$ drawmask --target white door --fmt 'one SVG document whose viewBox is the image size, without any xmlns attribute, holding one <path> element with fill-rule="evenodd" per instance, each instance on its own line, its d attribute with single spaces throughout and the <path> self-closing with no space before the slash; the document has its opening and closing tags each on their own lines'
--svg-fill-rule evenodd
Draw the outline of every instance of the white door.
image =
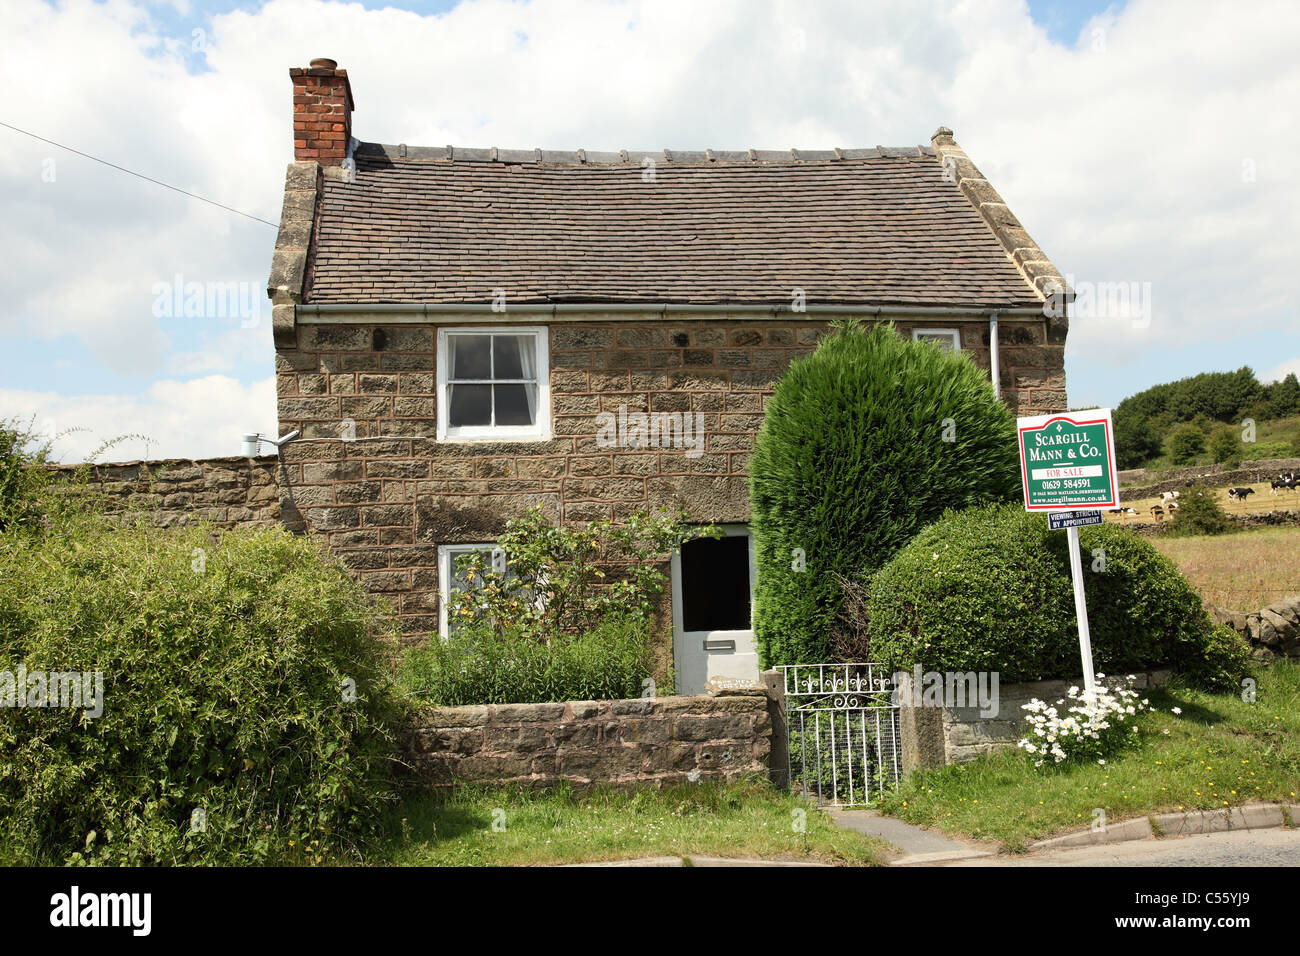
<svg viewBox="0 0 1300 956">
<path fill-rule="evenodd" d="M 671 559 L 676 687 L 677 694 L 700 694 L 719 687 L 758 684 L 759 673 L 752 619 L 755 567 L 753 542 L 746 525 L 725 525 L 722 539 L 697 539 L 686 543 Z"/>
</svg>

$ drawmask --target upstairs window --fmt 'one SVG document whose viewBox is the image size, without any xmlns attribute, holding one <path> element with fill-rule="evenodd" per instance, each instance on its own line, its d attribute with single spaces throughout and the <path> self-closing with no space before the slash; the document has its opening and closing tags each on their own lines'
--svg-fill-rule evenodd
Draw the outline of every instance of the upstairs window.
<svg viewBox="0 0 1300 956">
<path fill-rule="evenodd" d="M 550 438 L 550 408 L 547 329 L 539 328 L 475 329 L 440 329 L 438 343 L 438 438 L 453 440 L 544 440 Z"/>
<path fill-rule="evenodd" d="M 927 329 L 915 328 L 912 334 L 913 340 L 931 342 L 946 351 L 960 351 L 960 331 L 955 329 Z"/>
</svg>

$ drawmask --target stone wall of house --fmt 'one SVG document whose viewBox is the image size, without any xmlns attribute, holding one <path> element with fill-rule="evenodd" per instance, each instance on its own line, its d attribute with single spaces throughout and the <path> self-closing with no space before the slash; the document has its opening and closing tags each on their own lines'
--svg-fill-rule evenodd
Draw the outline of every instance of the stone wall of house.
<svg viewBox="0 0 1300 956">
<path fill-rule="evenodd" d="M 705 779 L 733 780 L 750 774 L 768 774 L 772 747 L 772 724 L 765 692 L 618 700 L 423 708 L 403 732 L 403 749 L 417 776 L 433 788 L 455 784 L 506 783 L 543 787 L 565 782 L 579 787 L 598 783 L 626 787 L 689 783 Z"/>
<path fill-rule="evenodd" d="M 747 465 L 767 398 L 788 362 L 812 352 L 828 323 L 722 320 L 683 322 L 579 321 L 549 324 L 551 398 L 555 438 L 542 442 L 439 442 L 436 437 L 436 325 L 299 324 L 295 349 L 278 348 L 276 360 L 281 432 L 302 428 L 304 438 L 283 448 L 286 510 L 322 536 L 371 591 L 389 595 L 398 607 L 404 632 L 413 636 L 437 629 L 437 545 L 494 541 L 508 519 L 538 504 L 551 519 L 567 522 L 624 517 L 634 509 L 681 508 L 700 521 L 745 522 L 749 516 Z M 1000 364 L 1004 398 L 1020 415 L 1065 409 L 1063 347 L 1047 344 L 1042 320 L 1000 322 Z M 680 449 L 609 448 L 597 443 L 597 415 L 618 410 L 700 414 L 706 443 L 697 458 Z M 963 351 L 988 368 L 987 322 L 947 323 L 960 329 Z M 344 420 L 352 421 L 354 439 L 339 438 Z"/>
<path fill-rule="evenodd" d="M 683 508 L 699 521 L 744 523 L 749 519 L 747 465 L 766 402 L 783 369 L 794 359 L 812 353 L 828 322 L 701 320 L 686 323 L 611 321 L 552 323 L 549 333 L 554 439 L 542 442 L 441 442 L 436 440 L 436 325 L 297 325 L 296 348 L 278 348 L 276 359 L 280 432 L 301 428 L 304 437 L 283 446 L 280 457 L 132 462 L 92 467 L 89 479 L 115 498 L 156 507 L 162 525 L 206 518 L 222 526 L 280 524 L 317 533 L 371 592 L 388 597 L 412 640 L 438 629 L 438 545 L 494 541 L 509 519 L 538 504 L 553 521 L 619 520 L 635 509 Z M 1000 365 L 1004 400 L 1019 414 L 1065 410 L 1062 345 L 1046 343 L 1043 321 L 1000 321 Z M 706 442 L 697 458 L 683 449 L 607 448 L 597 443 L 597 415 L 625 409 L 700 414 Z M 989 361 L 987 322 L 944 323 L 960 330 L 963 351 L 985 369 Z M 344 420 L 354 422 L 354 438 L 341 438 Z M 901 334 L 910 335 L 912 324 L 897 322 Z"/>
<path fill-rule="evenodd" d="M 49 469 L 60 481 L 81 482 L 108 498 L 109 508 L 151 508 L 158 525 L 184 525 L 197 520 L 208 520 L 223 528 L 239 525 L 270 526 L 283 522 L 293 530 L 301 530 L 301 519 L 282 507 L 279 459 L 267 456 L 253 459 L 237 457 L 201 460 L 181 459 L 130 462 L 87 466 L 55 465 Z"/>
<path fill-rule="evenodd" d="M 985 717 L 977 707 L 954 708 L 914 706 L 908 703 L 912 698 L 911 676 L 905 676 L 899 686 L 899 719 L 903 769 L 907 771 L 968 761 L 992 750 L 1013 746 L 1023 735 L 1024 723 L 1022 705 L 1035 698 L 1051 703 L 1064 698 L 1069 687 L 1080 684 L 1078 680 L 1054 680 L 1002 685 L 998 688 L 997 713 Z M 1172 671 L 1162 668 L 1136 673 L 1130 686 L 1123 677 L 1108 678 L 1107 682 L 1142 690 L 1167 684 Z"/>
</svg>

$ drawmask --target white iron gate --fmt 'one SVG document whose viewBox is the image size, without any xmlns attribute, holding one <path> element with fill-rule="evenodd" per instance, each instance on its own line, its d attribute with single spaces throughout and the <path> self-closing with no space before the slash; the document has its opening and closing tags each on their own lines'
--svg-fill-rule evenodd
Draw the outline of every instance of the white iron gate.
<svg viewBox="0 0 1300 956">
<path fill-rule="evenodd" d="M 898 711 L 888 670 L 878 663 L 783 665 L 789 762 L 787 780 L 821 805 L 846 806 L 865 805 L 898 784 L 901 763 Z"/>
</svg>

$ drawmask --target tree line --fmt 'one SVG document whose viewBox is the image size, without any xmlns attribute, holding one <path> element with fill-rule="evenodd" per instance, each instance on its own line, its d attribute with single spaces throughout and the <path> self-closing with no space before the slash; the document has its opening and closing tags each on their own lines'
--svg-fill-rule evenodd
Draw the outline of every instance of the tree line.
<svg viewBox="0 0 1300 956">
<path fill-rule="evenodd" d="M 1170 452 L 1176 463 L 1181 459 L 1190 460 L 1205 449 L 1205 437 L 1215 424 L 1240 426 L 1244 419 L 1261 422 L 1300 414 L 1300 384 L 1294 372 L 1274 383 L 1262 384 L 1249 366 L 1230 372 L 1209 372 L 1150 387 L 1123 400 L 1114 410 L 1117 460 L 1121 468 L 1141 467 L 1163 453 L 1166 437 L 1170 438 Z M 1216 460 L 1230 460 L 1226 430 L 1215 454 Z"/>
</svg>

